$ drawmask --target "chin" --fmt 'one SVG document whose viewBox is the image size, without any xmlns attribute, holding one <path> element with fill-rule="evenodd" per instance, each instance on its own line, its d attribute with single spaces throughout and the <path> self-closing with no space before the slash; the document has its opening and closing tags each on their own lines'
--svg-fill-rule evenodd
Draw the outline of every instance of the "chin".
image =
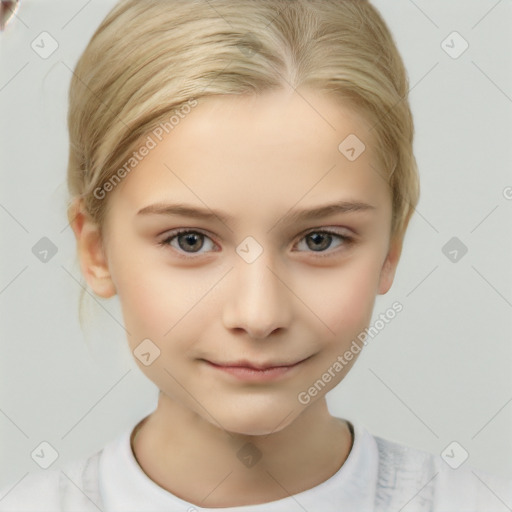
<svg viewBox="0 0 512 512">
<path fill-rule="evenodd" d="M 274 408 L 267 410 L 255 409 L 251 411 L 236 411 L 232 414 L 219 415 L 218 417 L 225 430 L 234 434 L 250 436 L 261 436 L 274 434 L 283 430 L 296 420 L 297 414 L 291 414 L 291 409 L 287 414 L 283 414 L 284 408 L 278 411 Z"/>
</svg>

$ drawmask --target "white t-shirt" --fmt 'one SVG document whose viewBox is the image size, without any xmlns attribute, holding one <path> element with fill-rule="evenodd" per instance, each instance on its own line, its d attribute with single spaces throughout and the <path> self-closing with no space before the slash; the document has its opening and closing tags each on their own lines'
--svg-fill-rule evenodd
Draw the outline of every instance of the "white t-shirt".
<svg viewBox="0 0 512 512">
<path fill-rule="evenodd" d="M 456 469 L 449 466 L 440 455 L 434 455 L 374 436 L 358 423 L 351 421 L 354 432 L 353 446 L 343 466 L 331 477 L 315 487 L 284 499 L 256 505 L 222 508 L 205 508 L 186 502 L 161 487 L 149 478 L 138 464 L 131 449 L 130 436 L 138 421 L 117 438 L 89 457 L 66 464 L 60 469 L 38 470 L 0 490 L 0 512 L 77 512 L 81 511 L 124 512 L 182 512 L 209 511 L 214 512 L 364 512 L 375 511 L 398 512 L 504 512 L 512 510 L 512 480 L 489 474 L 468 466 L 466 462 Z"/>
</svg>

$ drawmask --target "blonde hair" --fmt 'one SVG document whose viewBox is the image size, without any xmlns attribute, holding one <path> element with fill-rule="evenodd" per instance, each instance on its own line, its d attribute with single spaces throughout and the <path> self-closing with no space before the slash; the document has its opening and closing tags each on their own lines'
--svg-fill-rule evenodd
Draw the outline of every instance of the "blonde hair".
<svg viewBox="0 0 512 512">
<path fill-rule="evenodd" d="M 143 137 L 162 126 L 172 130 L 173 118 L 177 119 L 200 98 L 217 94 L 257 94 L 279 88 L 288 82 L 293 88 L 308 86 L 335 96 L 352 106 L 372 125 L 379 163 L 378 172 L 389 185 L 392 193 L 392 235 L 403 236 L 419 197 L 419 181 L 413 149 L 413 121 L 408 99 L 408 77 L 401 57 L 389 29 L 377 9 L 365 0 L 123 0 L 118 2 L 98 27 L 76 65 L 70 86 L 68 120 L 70 147 L 67 177 L 70 200 L 82 199 L 86 213 L 97 223 L 101 232 L 108 204 L 108 195 L 101 193 L 114 185 Z"/>
</svg>

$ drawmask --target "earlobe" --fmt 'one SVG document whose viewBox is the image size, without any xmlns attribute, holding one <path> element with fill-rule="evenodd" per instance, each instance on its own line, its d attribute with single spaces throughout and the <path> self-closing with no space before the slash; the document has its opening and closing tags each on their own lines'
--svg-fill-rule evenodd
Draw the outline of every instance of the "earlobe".
<svg viewBox="0 0 512 512">
<path fill-rule="evenodd" d="M 382 295 L 388 292 L 392 285 L 402 250 L 403 241 L 403 237 L 397 237 L 392 239 L 386 258 L 381 269 L 378 291 L 378 294 Z"/>
<path fill-rule="evenodd" d="M 68 219 L 77 240 L 77 251 L 80 262 L 81 270 L 88 284 L 95 294 L 103 298 L 108 298 L 116 294 L 116 290 L 108 266 L 108 260 L 106 256 L 99 227 L 89 216 L 85 211 L 82 200 L 75 200 L 68 209 Z"/>
</svg>

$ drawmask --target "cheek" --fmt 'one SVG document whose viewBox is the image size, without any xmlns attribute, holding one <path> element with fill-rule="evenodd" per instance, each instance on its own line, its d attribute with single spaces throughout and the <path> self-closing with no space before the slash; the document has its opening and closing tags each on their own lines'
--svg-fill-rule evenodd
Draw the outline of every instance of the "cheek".
<svg viewBox="0 0 512 512">
<path fill-rule="evenodd" d="M 376 295 L 380 270 L 376 257 L 361 257 L 328 272 L 310 284 L 308 295 L 308 305 L 329 329 L 323 329 L 329 337 L 336 336 L 338 340 L 340 335 L 345 341 L 348 337 L 357 335 L 370 322 Z"/>
<path fill-rule="evenodd" d="M 163 326 L 173 320 L 170 316 L 174 308 L 165 305 L 168 298 L 162 295 L 162 291 L 165 287 L 165 277 L 150 263 L 151 259 L 146 257 L 129 237 L 125 237 L 122 247 L 115 239 L 111 245 L 109 259 L 111 275 L 115 285 L 121 306 L 130 346 L 133 350 L 144 338 L 155 339 L 156 344 L 160 345 L 159 339 L 165 331 Z M 162 316 L 162 309 L 167 309 L 169 313 L 169 318 Z"/>
<path fill-rule="evenodd" d="M 117 266 L 115 279 L 126 327 L 130 334 L 130 345 L 133 349 L 143 338 L 149 338 L 162 348 L 169 349 L 171 339 L 198 339 L 202 328 L 209 314 L 207 291 L 219 280 L 214 274 L 205 275 L 197 269 L 193 270 L 177 269 L 161 263 L 149 264 L 150 259 L 123 257 L 123 261 Z M 172 346 L 178 348 L 174 340 Z"/>
</svg>

